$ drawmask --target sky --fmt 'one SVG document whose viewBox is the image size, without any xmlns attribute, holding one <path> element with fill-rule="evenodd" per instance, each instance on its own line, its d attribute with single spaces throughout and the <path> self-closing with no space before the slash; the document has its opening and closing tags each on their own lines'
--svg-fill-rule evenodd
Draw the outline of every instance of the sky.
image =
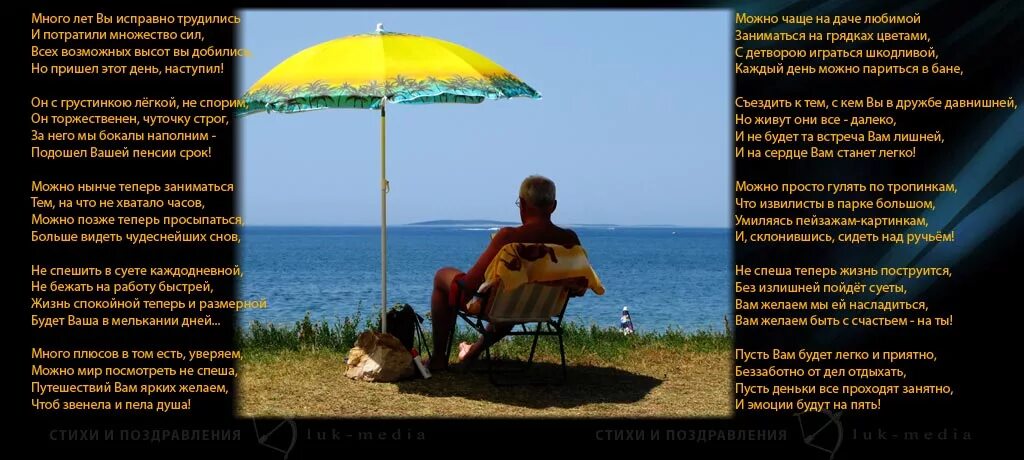
<svg viewBox="0 0 1024 460">
<path fill-rule="evenodd" d="M 515 204 L 521 179 L 532 174 L 546 175 L 556 182 L 558 207 L 552 219 L 559 224 L 670 225 L 693 227 L 728 227 L 730 222 L 732 96 L 730 16 L 727 10 L 460 11 L 456 10 L 249 10 L 243 13 L 238 45 L 253 54 L 240 60 L 238 96 L 279 62 L 309 46 L 346 35 L 372 32 L 379 21 L 385 30 L 431 36 L 469 47 L 503 66 L 542 94 L 542 99 L 487 100 L 480 104 L 390 105 L 387 112 L 388 224 L 400 224 L 439 219 L 519 220 Z M 293 114 L 261 113 L 240 119 L 240 205 L 247 225 L 380 225 L 380 152 L 379 113 L 370 110 L 336 109 Z"/>
</svg>

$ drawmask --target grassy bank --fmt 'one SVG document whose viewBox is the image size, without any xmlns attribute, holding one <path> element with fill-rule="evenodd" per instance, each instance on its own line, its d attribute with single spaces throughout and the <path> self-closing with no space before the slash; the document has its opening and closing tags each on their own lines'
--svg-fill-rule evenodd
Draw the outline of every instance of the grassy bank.
<svg viewBox="0 0 1024 460">
<path fill-rule="evenodd" d="M 357 312 L 353 317 L 346 317 L 331 323 L 325 320 L 314 321 L 307 315 L 303 320 L 290 325 L 267 324 L 255 321 L 244 327 L 239 328 L 236 334 L 237 342 L 245 356 L 256 359 L 281 352 L 328 352 L 347 353 L 363 330 L 376 328 L 375 319 L 364 318 Z M 595 325 L 586 326 L 576 323 L 567 323 L 563 325 L 567 357 L 580 357 L 591 356 L 606 360 L 619 360 L 637 348 L 658 348 L 683 352 L 711 352 L 732 350 L 732 339 L 728 333 L 702 330 L 691 332 L 675 329 L 653 332 L 641 332 L 628 336 L 613 328 L 601 328 Z M 499 357 L 517 357 L 529 351 L 532 338 L 527 336 L 510 336 L 492 348 L 492 353 Z M 543 338 L 538 345 L 538 354 L 543 355 L 558 355 L 557 341 Z M 476 341 L 476 332 L 461 326 L 456 334 L 455 343 Z M 429 322 L 424 322 L 424 333 L 427 343 L 431 344 Z"/>
<path fill-rule="evenodd" d="M 358 335 L 373 324 L 357 316 L 332 322 L 305 320 L 286 326 L 253 323 L 237 331 L 243 357 L 240 363 L 237 410 L 242 416 L 305 417 L 727 417 L 732 413 L 731 368 L 732 340 L 727 333 L 671 330 L 623 336 L 617 329 L 566 324 L 565 341 L 569 372 L 565 385 L 498 387 L 491 384 L 484 373 L 472 369 L 439 373 L 429 380 L 417 379 L 390 384 L 357 382 L 344 377 L 344 357 Z M 554 338 L 542 337 L 539 344 L 535 376 L 558 375 L 558 347 Z M 523 360 L 529 352 L 529 337 L 508 337 L 493 348 L 496 356 L 504 360 Z M 457 334 L 456 341 L 473 341 L 476 335 L 464 329 Z"/>
</svg>

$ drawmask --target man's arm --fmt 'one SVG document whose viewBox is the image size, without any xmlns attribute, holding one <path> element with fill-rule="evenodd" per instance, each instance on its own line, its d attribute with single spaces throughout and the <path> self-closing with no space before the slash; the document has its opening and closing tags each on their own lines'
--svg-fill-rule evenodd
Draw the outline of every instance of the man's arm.
<svg viewBox="0 0 1024 460">
<path fill-rule="evenodd" d="M 466 282 L 469 286 L 476 287 L 483 283 L 486 270 L 488 266 L 504 245 L 511 241 L 510 237 L 512 230 L 511 228 L 501 228 L 494 236 L 485 250 L 474 265 L 467 273 Z"/>
</svg>

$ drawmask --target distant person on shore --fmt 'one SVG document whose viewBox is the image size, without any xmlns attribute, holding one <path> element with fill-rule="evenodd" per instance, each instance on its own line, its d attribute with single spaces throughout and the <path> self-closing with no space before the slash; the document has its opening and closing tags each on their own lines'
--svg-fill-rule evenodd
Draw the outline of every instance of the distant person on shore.
<svg viewBox="0 0 1024 460">
<path fill-rule="evenodd" d="M 483 282 L 487 267 L 503 246 L 512 243 L 547 243 L 568 246 L 581 245 L 577 235 L 571 230 L 560 228 L 552 223 L 551 216 L 557 205 L 554 181 L 542 176 L 532 175 L 522 181 L 516 203 L 519 209 L 522 226 L 503 228 L 493 235 L 491 242 L 468 273 L 453 267 L 443 267 L 435 273 L 431 305 L 431 316 L 433 339 L 433 352 L 429 361 L 429 368 L 434 371 L 447 369 L 448 364 L 448 339 L 457 319 L 456 308 L 463 308 Z M 481 337 L 473 344 L 463 342 L 458 345 L 458 362 L 471 361 L 493 343 Z M 496 332 L 495 341 L 499 340 L 511 331 L 511 326 L 495 326 L 491 324 L 488 331 Z"/>
<path fill-rule="evenodd" d="M 629 335 L 634 334 L 635 330 L 629 311 L 628 306 L 624 306 L 622 312 L 620 319 L 620 329 L 624 335 Z"/>
</svg>

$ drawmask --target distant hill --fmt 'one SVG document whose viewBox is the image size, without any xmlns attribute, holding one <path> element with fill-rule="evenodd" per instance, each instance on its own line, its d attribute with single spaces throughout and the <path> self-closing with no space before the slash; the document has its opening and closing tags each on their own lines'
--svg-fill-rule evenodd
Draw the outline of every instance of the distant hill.
<svg viewBox="0 0 1024 460">
<path fill-rule="evenodd" d="M 407 224 L 413 226 L 516 226 L 521 224 L 518 222 L 487 220 L 432 220 L 428 221 L 424 221 Z"/>
</svg>

